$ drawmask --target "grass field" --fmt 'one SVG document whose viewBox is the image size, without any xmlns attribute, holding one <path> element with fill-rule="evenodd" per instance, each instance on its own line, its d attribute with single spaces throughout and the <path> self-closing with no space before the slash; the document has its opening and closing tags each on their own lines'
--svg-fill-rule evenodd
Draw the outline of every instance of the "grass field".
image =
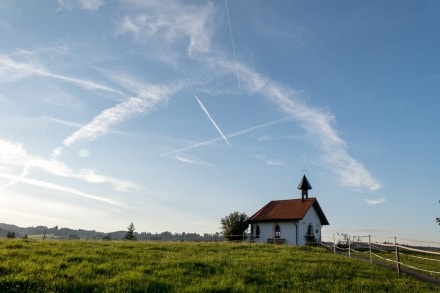
<svg viewBox="0 0 440 293">
<path fill-rule="evenodd" d="M 332 254 L 321 248 L 219 243 L 176 243 L 81 241 L 0 240 L 0 292 L 58 292 L 62 291 L 79 292 L 278 292 L 440 292 L 440 287 L 420 282 L 405 276 L 398 276 L 393 272 L 381 267 Z"/>
</svg>

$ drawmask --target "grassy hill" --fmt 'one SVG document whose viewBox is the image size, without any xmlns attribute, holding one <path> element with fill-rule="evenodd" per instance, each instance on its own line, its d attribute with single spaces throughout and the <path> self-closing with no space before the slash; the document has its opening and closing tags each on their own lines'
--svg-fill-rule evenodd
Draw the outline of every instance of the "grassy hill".
<svg viewBox="0 0 440 293">
<path fill-rule="evenodd" d="M 440 291 L 439 287 L 417 281 L 411 278 L 397 275 L 393 272 L 381 267 L 332 254 L 321 248 L 219 243 L 200 243 L 84 241 L 0 240 L 0 292 L 78 291 L 117 292 L 147 291 L 152 292 L 308 292 L 427 292 Z"/>
</svg>

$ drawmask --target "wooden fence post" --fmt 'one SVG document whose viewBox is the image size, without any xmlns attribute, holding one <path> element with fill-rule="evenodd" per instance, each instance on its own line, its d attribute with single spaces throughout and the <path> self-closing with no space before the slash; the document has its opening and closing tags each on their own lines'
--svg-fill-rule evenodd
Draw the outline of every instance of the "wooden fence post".
<svg viewBox="0 0 440 293">
<path fill-rule="evenodd" d="M 395 246 L 396 258 L 396 262 L 397 274 L 400 275 L 400 261 L 399 248 L 397 244 L 397 237 L 395 237 Z"/>
<path fill-rule="evenodd" d="M 333 251 L 335 255 L 336 253 L 336 243 L 335 236 L 333 233 Z"/>
<path fill-rule="evenodd" d="M 348 256 L 350 259 L 351 255 L 351 243 L 350 238 L 349 236 L 347 242 L 348 240 Z"/>
<path fill-rule="evenodd" d="M 369 235 L 369 248 L 370 260 L 370 264 L 374 263 L 372 261 L 372 254 L 371 239 L 371 235 Z"/>
</svg>

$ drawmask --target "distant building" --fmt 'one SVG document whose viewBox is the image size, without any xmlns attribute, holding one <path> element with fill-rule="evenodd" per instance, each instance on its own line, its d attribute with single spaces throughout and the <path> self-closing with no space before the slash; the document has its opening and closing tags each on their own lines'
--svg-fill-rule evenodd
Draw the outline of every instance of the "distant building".
<svg viewBox="0 0 440 293">
<path fill-rule="evenodd" d="M 304 175 L 298 187 L 301 191 L 301 198 L 297 199 L 277 200 L 271 201 L 250 217 L 248 221 L 251 226 L 251 241 L 258 243 L 269 243 L 295 245 L 304 245 L 310 243 L 320 243 L 321 239 L 321 227 L 324 225 L 330 225 L 320 206 L 316 198 L 308 198 L 308 191 L 312 188 L 305 175 Z"/>
</svg>

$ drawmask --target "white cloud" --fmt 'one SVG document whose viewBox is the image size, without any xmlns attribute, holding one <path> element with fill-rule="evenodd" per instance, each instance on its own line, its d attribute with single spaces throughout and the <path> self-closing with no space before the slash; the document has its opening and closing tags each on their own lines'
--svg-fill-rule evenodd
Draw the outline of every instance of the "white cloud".
<svg viewBox="0 0 440 293">
<path fill-rule="evenodd" d="M 50 174 L 61 177 L 64 177 L 81 180 L 90 183 L 101 183 L 110 184 L 115 189 L 121 191 L 139 190 L 141 188 L 129 181 L 122 180 L 98 174 L 95 170 L 87 169 L 81 169 L 78 171 L 71 170 L 68 166 L 61 162 L 56 160 L 47 160 L 37 156 L 29 155 L 22 145 L 18 143 L 13 143 L 6 140 L 0 139 L 0 164 L 7 166 L 21 167 L 23 170 L 20 175 L 10 175 L 11 181 L 6 185 L 11 185 L 20 182 L 22 182 L 32 168 L 35 168 Z"/>
<path fill-rule="evenodd" d="M 256 158 L 262 161 L 266 164 L 270 166 L 279 166 L 284 164 L 284 162 L 280 160 L 272 159 L 267 158 L 267 155 L 263 154 L 262 154 L 255 155 Z"/>
<path fill-rule="evenodd" d="M 284 162 L 280 160 L 277 160 L 270 159 L 266 160 L 266 162 L 268 165 L 275 166 L 279 166 L 284 164 Z"/>
<path fill-rule="evenodd" d="M 3 83 L 11 82 L 34 75 L 42 75 L 45 71 L 43 67 L 35 62 L 21 62 L 14 60 L 8 56 L 0 52 L 0 82 Z"/>
<path fill-rule="evenodd" d="M 122 203 L 113 199 L 95 195 L 78 190 L 73 188 L 44 181 L 31 178 L 21 178 L 20 181 L 22 183 L 50 190 L 55 191 L 72 194 L 78 196 L 85 198 L 103 202 L 109 204 L 118 206 L 123 207 Z M 10 174 L 0 173 L 0 178 L 15 180 L 15 176 Z"/>
<path fill-rule="evenodd" d="M 156 103 L 156 99 L 133 97 L 126 101 L 116 105 L 103 111 L 90 122 L 66 138 L 62 143 L 66 146 L 70 146 L 75 143 L 82 140 L 92 140 L 110 131 L 110 126 L 116 125 L 129 118 L 137 114 L 142 113 L 154 107 Z"/>
<path fill-rule="evenodd" d="M 265 97 L 279 107 L 284 112 L 292 116 L 307 132 L 311 140 L 322 152 L 323 161 L 332 172 L 337 175 L 342 185 L 354 188 L 366 188 L 371 191 L 375 191 L 381 187 L 380 184 L 361 163 L 357 161 L 349 155 L 346 144 L 341 138 L 333 127 L 334 117 L 320 109 L 309 106 L 300 100 L 300 92 L 290 88 L 287 88 L 274 82 L 263 76 L 256 71 L 242 64 L 238 64 L 238 68 L 240 73 L 242 84 L 249 93 L 257 93 Z M 228 74 L 233 74 L 236 68 L 234 63 L 226 60 L 213 60 L 207 59 L 207 62 L 215 63 L 223 68 Z"/>
<path fill-rule="evenodd" d="M 40 118 L 44 121 L 48 122 L 55 123 L 73 128 L 77 128 L 77 129 L 81 128 L 85 126 L 85 124 L 78 123 L 57 118 L 48 116 L 43 116 Z M 135 135 L 115 130 L 109 129 L 108 132 L 110 133 L 128 137 L 136 137 Z M 60 152 L 63 150 L 60 148 L 56 148 L 59 150 L 55 150 L 52 152 Z M 59 153 L 55 158 L 59 155 L 61 155 L 61 153 Z"/>
<path fill-rule="evenodd" d="M 133 6 L 143 8 L 144 12 L 136 16 L 125 16 L 118 25 L 117 32 L 120 34 L 132 34 L 135 38 L 140 39 L 160 38 L 161 43 L 165 42 L 171 45 L 178 43 L 184 38 L 188 39 L 186 49 L 188 56 L 193 56 L 200 53 L 205 53 L 209 51 L 211 46 L 211 40 L 213 33 L 212 25 L 214 9 L 214 5 L 210 2 L 202 6 L 195 6 L 174 1 L 162 1 L 158 2 L 138 1 L 127 1 Z"/>
<path fill-rule="evenodd" d="M 370 205 L 379 205 L 385 203 L 386 199 L 384 198 L 380 198 L 376 199 L 366 199 L 366 202 Z"/>
<path fill-rule="evenodd" d="M 125 101 L 103 111 L 92 119 L 93 120 L 66 138 L 63 142 L 64 146 L 68 147 L 82 140 L 92 140 L 109 132 L 111 126 L 118 125 L 124 121 L 142 113 L 145 113 L 152 110 L 158 104 L 167 100 L 169 95 L 176 91 L 180 88 L 180 85 L 173 85 L 175 84 L 167 86 L 152 86 L 141 91 L 137 97 L 132 97 Z"/>
<path fill-rule="evenodd" d="M 87 10 L 96 10 L 100 8 L 98 7 L 105 5 L 105 1 L 103 0 L 58 0 L 61 9 L 70 10 L 72 10 L 76 8 Z"/>
<path fill-rule="evenodd" d="M 175 44 L 184 34 L 190 41 L 187 50 L 187 55 L 204 66 L 215 67 L 215 77 L 225 77 L 223 75 L 240 76 L 241 89 L 248 93 L 261 95 L 279 107 L 280 110 L 292 116 L 292 119 L 301 125 L 317 148 L 322 151 L 322 161 L 339 179 L 341 184 L 353 188 L 365 188 L 371 191 L 378 190 L 382 186 L 361 163 L 352 158 L 348 152 L 346 143 L 339 135 L 333 126 L 335 120 L 332 115 L 318 108 L 312 107 L 303 102 L 300 98 L 301 92 L 279 84 L 262 75 L 257 71 L 241 63 L 225 58 L 218 54 L 210 56 L 202 53 L 208 53 L 211 47 L 213 32 L 212 22 L 215 11 L 211 3 L 207 5 L 196 8 L 190 5 L 183 5 L 177 2 L 166 1 L 153 4 L 135 0 L 128 3 L 133 6 L 143 8 L 149 13 L 141 13 L 135 17 L 126 16 L 117 29 L 123 34 L 133 34 L 138 41 L 151 40 L 152 37 L 161 37 L 163 41 Z M 174 152 L 182 151 L 183 149 Z"/>
<path fill-rule="evenodd" d="M 15 57 L 23 57 L 34 58 L 39 55 L 42 55 L 46 57 L 52 57 L 52 55 L 66 55 L 70 50 L 69 46 L 63 40 L 59 40 L 54 43 L 54 45 L 49 46 L 42 44 L 40 44 L 35 46 L 31 49 L 23 49 L 21 48 L 15 51 L 13 55 Z"/>
<path fill-rule="evenodd" d="M 178 155 L 174 156 L 175 159 L 181 162 L 192 165 L 205 166 L 212 166 L 212 164 L 202 160 L 193 157 L 183 156 L 179 156 Z"/>
<path fill-rule="evenodd" d="M 127 191 L 138 190 L 141 188 L 140 187 L 133 183 L 129 181 L 121 180 L 106 176 L 105 176 L 98 174 L 96 170 L 90 169 L 80 169 L 78 174 L 75 177 L 91 183 L 110 183 L 116 190 L 121 191 Z"/>
<path fill-rule="evenodd" d="M 266 141 L 271 140 L 271 137 L 267 135 L 262 135 L 257 139 L 260 141 Z"/>
<path fill-rule="evenodd" d="M 42 119 L 47 121 L 59 124 L 70 127 L 76 128 L 80 128 L 84 126 L 84 124 L 73 122 L 65 120 L 52 117 L 47 116 L 43 116 Z"/>
<path fill-rule="evenodd" d="M 110 87 L 90 80 L 80 79 L 58 74 L 52 72 L 32 58 L 34 56 L 31 56 L 30 60 L 22 61 L 11 58 L 11 57 L 0 52 L 0 82 L 2 83 L 13 82 L 25 78 L 33 76 L 38 76 L 47 77 L 73 84 L 88 90 L 98 90 L 118 94 L 125 97 L 125 94 L 120 91 Z"/>
</svg>

